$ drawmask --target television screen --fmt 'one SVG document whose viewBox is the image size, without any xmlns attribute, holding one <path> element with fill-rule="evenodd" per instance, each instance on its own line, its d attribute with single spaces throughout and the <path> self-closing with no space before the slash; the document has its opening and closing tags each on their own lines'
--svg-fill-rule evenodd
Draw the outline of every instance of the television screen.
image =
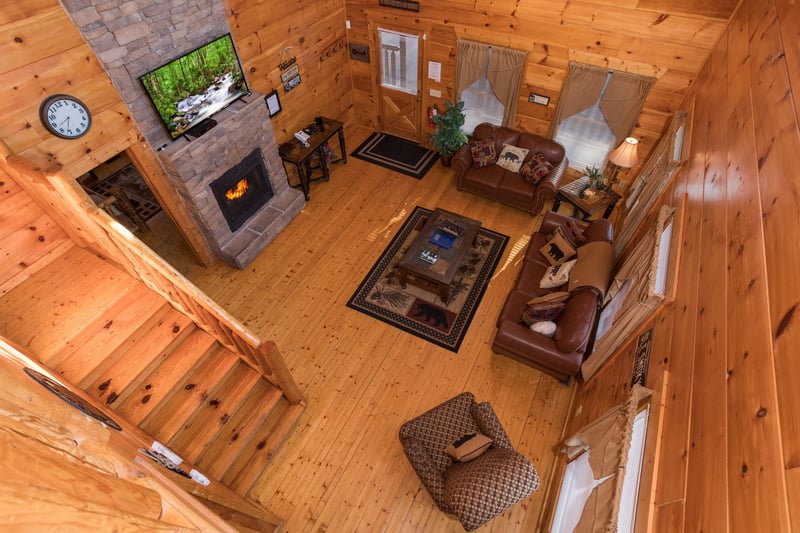
<svg viewBox="0 0 800 533">
<path fill-rule="evenodd" d="M 172 139 L 176 139 L 188 130 L 249 92 L 230 34 L 221 37 L 139 77 Z"/>
</svg>

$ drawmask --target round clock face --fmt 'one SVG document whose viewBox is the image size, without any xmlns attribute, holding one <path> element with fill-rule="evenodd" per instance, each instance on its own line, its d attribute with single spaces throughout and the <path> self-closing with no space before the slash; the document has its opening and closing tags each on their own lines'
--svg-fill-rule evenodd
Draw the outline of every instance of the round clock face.
<svg viewBox="0 0 800 533">
<path fill-rule="evenodd" d="M 45 127 L 54 134 L 63 138 L 72 139 L 80 137 L 88 132 L 91 124 L 91 117 L 86 105 L 76 98 L 68 95 L 55 95 L 46 99 L 42 104 L 40 110 L 40 118 Z"/>
</svg>

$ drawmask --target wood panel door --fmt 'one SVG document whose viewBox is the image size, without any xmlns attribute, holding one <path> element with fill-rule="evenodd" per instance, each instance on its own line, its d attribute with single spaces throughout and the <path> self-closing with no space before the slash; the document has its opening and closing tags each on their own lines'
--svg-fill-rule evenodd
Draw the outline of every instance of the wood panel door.
<svg viewBox="0 0 800 533">
<path fill-rule="evenodd" d="M 416 32 L 399 31 L 382 27 L 377 29 L 376 40 L 380 57 L 377 63 L 379 70 L 378 76 L 379 124 L 383 132 L 419 142 L 421 138 L 422 126 L 421 70 L 423 46 L 423 33 Z"/>
</svg>

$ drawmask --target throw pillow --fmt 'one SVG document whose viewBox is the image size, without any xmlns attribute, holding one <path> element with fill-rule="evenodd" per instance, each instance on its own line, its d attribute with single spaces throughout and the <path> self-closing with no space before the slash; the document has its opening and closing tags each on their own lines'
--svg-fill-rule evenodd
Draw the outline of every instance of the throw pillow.
<svg viewBox="0 0 800 533">
<path fill-rule="evenodd" d="M 558 263 L 553 265 L 546 271 L 539 284 L 540 288 L 553 288 L 558 287 L 566 283 L 569 279 L 570 272 L 577 262 L 577 259 L 563 263 Z"/>
<path fill-rule="evenodd" d="M 445 452 L 458 462 L 467 462 L 483 454 L 489 448 L 492 443 L 491 439 L 479 433 L 471 433 L 463 436 L 447 446 Z"/>
<path fill-rule="evenodd" d="M 555 291 L 543 295 L 538 297 L 533 298 L 527 301 L 526 304 L 530 305 L 538 303 L 547 302 L 565 302 L 570 296 L 570 292 L 560 291 Z"/>
<path fill-rule="evenodd" d="M 552 236 L 545 245 L 540 248 L 540 251 L 546 258 L 551 265 L 565 262 L 573 257 L 576 253 L 576 249 L 566 236 L 562 228 L 557 227 Z"/>
<path fill-rule="evenodd" d="M 556 331 L 557 327 L 556 323 L 549 321 L 542 321 L 531 324 L 529 327 L 530 330 L 543 335 L 549 338 L 552 338 Z"/>
<path fill-rule="evenodd" d="M 476 168 L 480 168 L 494 164 L 497 158 L 495 147 L 494 137 L 480 140 L 474 140 L 470 142 L 470 149 L 473 160 L 473 166 Z"/>
<path fill-rule="evenodd" d="M 549 174 L 553 170 L 553 165 L 545 159 L 543 154 L 539 153 L 536 153 L 523 164 L 519 171 L 522 177 L 531 185 L 536 185 L 541 179 Z"/>
<path fill-rule="evenodd" d="M 504 144 L 500 154 L 497 159 L 497 165 L 511 172 L 519 172 L 521 166 L 529 151 L 530 150 L 507 144 Z"/>
<path fill-rule="evenodd" d="M 575 247 L 578 247 L 586 243 L 586 238 L 582 229 L 578 227 L 575 219 L 569 218 L 565 221 L 562 227 L 566 236 Z"/>
<path fill-rule="evenodd" d="M 562 302 L 543 302 L 539 303 L 528 305 L 521 317 L 521 322 L 530 327 L 534 323 L 542 321 L 551 321 L 557 318 L 565 308 L 565 304 Z"/>
</svg>

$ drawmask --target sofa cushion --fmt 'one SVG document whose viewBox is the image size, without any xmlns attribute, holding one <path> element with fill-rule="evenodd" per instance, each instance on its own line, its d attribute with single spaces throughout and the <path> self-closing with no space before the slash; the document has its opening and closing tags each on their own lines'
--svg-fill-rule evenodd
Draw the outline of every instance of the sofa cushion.
<svg viewBox="0 0 800 533">
<path fill-rule="evenodd" d="M 566 236 L 562 228 L 557 228 L 553 235 L 549 239 L 545 245 L 540 248 L 540 252 L 548 261 L 551 265 L 565 262 L 573 258 L 576 253 L 576 249 L 572 243 Z"/>
<path fill-rule="evenodd" d="M 584 234 L 584 229 L 579 226 L 574 218 L 568 218 L 561 228 L 566 236 L 575 247 L 583 245 L 588 240 Z"/>
<path fill-rule="evenodd" d="M 558 327 L 553 337 L 557 348 L 561 351 L 569 353 L 585 349 L 591 331 L 593 327 L 599 296 L 592 288 L 582 288 L 577 291 L 567 300 L 565 308 L 557 322 Z"/>
<path fill-rule="evenodd" d="M 537 333 L 549 338 L 552 338 L 557 328 L 557 324 L 552 321 L 540 321 L 532 324 L 529 327 L 530 330 Z"/>
<path fill-rule="evenodd" d="M 476 168 L 482 168 L 494 164 L 497 159 L 497 155 L 495 147 L 495 143 L 493 138 L 489 138 L 470 141 L 470 148 L 473 160 L 473 166 Z"/>
<path fill-rule="evenodd" d="M 463 176 L 463 186 L 469 187 L 469 190 L 477 191 L 482 194 L 496 197 L 498 189 L 506 174 L 517 176 L 520 175 L 507 173 L 503 168 L 496 165 L 492 165 L 479 169 L 474 169 Z"/>
<path fill-rule="evenodd" d="M 570 272 L 574 266 L 577 260 L 573 260 L 562 263 L 555 264 L 546 270 L 539 284 L 539 287 L 545 289 L 559 287 L 567 283 L 569 279 Z"/>
<path fill-rule="evenodd" d="M 543 178 L 549 174 L 554 168 L 552 164 L 544 158 L 543 154 L 539 153 L 536 153 L 525 161 L 519 170 L 521 175 L 529 184 L 534 185 L 538 183 Z"/>
<path fill-rule="evenodd" d="M 565 303 L 561 302 L 541 302 L 527 305 L 521 316 L 521 322 L 529 326 L 536 322 L 554 320 L 562 313 L 565 308 Z"/>
<path fill-rule="evenodd" d="M 500 153 L 497 159 L 496 164 L 508 171 L 513 172 L 519 172 L 523 162 L 528 153 L 528 149 L 521 148 L 508 144 L 504 144 Z"/>
</svg>

